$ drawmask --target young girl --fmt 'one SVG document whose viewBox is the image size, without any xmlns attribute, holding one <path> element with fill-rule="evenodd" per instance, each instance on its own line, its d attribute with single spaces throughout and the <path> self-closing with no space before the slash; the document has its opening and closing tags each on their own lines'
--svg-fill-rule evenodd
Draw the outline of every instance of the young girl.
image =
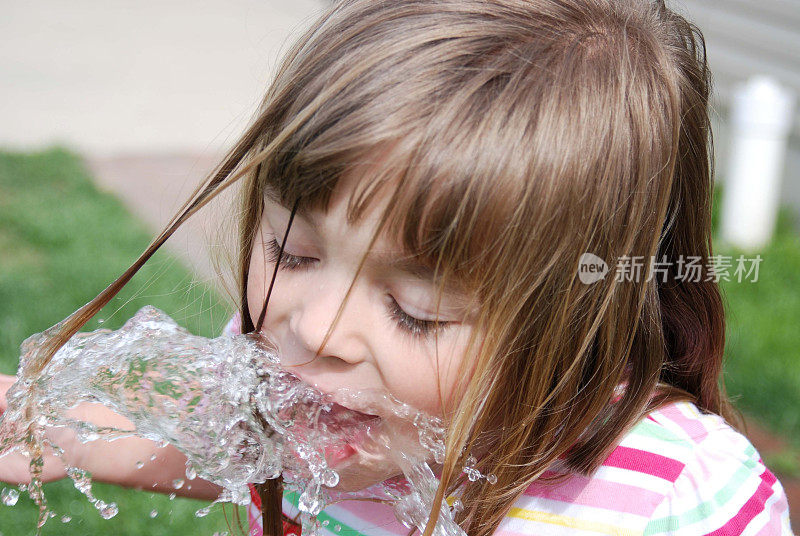
<svg viewBox="0 0 800 536">
<path fill-rule="evenodd" d="M 469 536 L 496 534 L 791 534 L 787 503 L 781 486 L 743 435 L 731 427 L 737 422 L 720 383 L 724 338 L 724 309 L 711 267 L 710 211 L 713 170 L 708 112 L 709 78 L 701 32 L 658 0 L 340 0 L 305 33 L 284 59 L 254 123 L 217 171 L 130 270 L 69 322 L 64 341 L 115 293 L 181 223 L 226 186 L 240 180 L 242 198 L 238 259 L 240 310 L 227 330 L 263 333 L 277 342 L 285 366 L 324 391 L 379 390 L 445 419 L 447 448 L 436 502 L 457 495 L 464 506 L 455 517 Z M 167 448 L 153 471 L 121 470 L 153 446 L 132 439 L 125 448 L 116 443 L 74 447 L 98 479 L 165 490 L 183 467 L 180 452 Z M 320 516 L 330 534 L 401 535 L 410 532 L 393 518 L 390 505 L 345 500 L 330 506 Z M 282 496 L 279 480 L 254 485 L 250 535 L 295 533 L 296 496 Z M 341 476 L 340 489 L 360 490 L 400 474 L 393 466 L 368 460 L 362 444 L 329 459 Z M 467 483 L 463 468 L 469 455 L 489 478 Z M 700 277 L 685 277 L 680 266 L 688 255 L 702 258 Z M 211 497 L 216 488 L 199 484 L 185 493 Z M 601 271 L 586 279 L 586 259 L 592 259 Z M 64 469 L 51 460 L 47 477 L 61 477 Z M 113 450 L 113 463 L 98 455 L 98 449 Z M 89 407 L 85 414 L 99 420 L 103 410 Z M 644 268 L 624 274 L 637 258 Z"/>
</svg>

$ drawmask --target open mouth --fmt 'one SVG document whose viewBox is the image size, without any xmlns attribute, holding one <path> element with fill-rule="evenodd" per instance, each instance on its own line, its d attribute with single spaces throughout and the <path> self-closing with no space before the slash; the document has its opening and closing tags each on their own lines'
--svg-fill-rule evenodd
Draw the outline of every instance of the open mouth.
<svg viewBox="0 0 800 536">
<path fill-rule="evenodd" d="M 373 414 L 369 414 L 348 408 L 337 403 L 331 403 L 328 411 L 321 411 L 318 418 L 318 425 L 323 427 L 332 433 L 348 438 L 354 434 L 358 434 L 361 430 L 365 431 L 378 424 L 382 419 L 378 416 Z"/>
<path fill-rule="evenodd" d="M 381 425 L 382 418 L 377 415 L 356 410 L 334 401 L 341 393 L 326 393 L 311 385 L 293 372 L 281 368 L 276 374 L 280 374 L 283 390 L 288 395 L 283 403 L 279 402 L 275 417 L 299 444 L 307 443 L 313 448 L 322 448 L 328 467 L 334 467 L 361 451 L 371 432 Z M 304 394 L 303 388 L 309 388 L 317 393 Z M 343 400 L 347 403 L 352 399 L 351 395 Z M 291 389 L 299 387 L 296 393 Z"/>
<path fill-rule="evenodd" d="M 369 431 L 380 424 L 381 419 L 379 416 L 360 412 L 346 407 L 332 402 L 330 410 L 321 412 L 317 423 L 342 438 L 342 442 L 324 447 L 326 461 L 330 467 L 335 467 L 358 452 L 358 448 L 367 438 Z"/>
</svg>

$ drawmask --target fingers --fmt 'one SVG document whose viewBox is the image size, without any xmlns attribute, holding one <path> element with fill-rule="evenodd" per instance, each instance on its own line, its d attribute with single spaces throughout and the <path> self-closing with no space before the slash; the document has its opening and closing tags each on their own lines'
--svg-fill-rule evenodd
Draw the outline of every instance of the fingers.
<svg viewBox="0 0 800 536">
<path fill-rule="evenodd" d="M 16 376 L 8 375 L 4 374 L 0 374 L 0 387 L 3 393 L 14 383 L 16 382 L 17 378 Z"/>
<path fill-rule="evenodd" d="M 0 374 L 0 415 L 4 412 L 7 407 L 6 394 L 8 390 L 16 381 L 16 376 L 12 376 L 3 374 Z"/>
<path fill-rule="evenodd" d="M 29 458 L 17 452 L 12 452 L 0 458 L 0 481 L 12 484 L 26 484 L 30 482 Z M 46 482 L 62 478 L 66 475 L 64 465 L 57 457 L 52 454 L 45 455 L 42 476 L 42 480 Z M 0 414 L 4 413 L 8 406 L 6 396 L 7 391 L 17 380 L 16 376 L 0 374 Z"/>
<path fill-rule="evenodd" d="M 30 481 L 29 458 L 17 452 L 12 452 L 0 458 L 0 482 L 18 485 L 21 484 L 28 484 Z M 59 479 L 64 478 L 66 474 L 65 468 L 62 462 L 56 457 L 52 455 L 46 455 L 44 461 L 44 465 L 41 478 L 43 482 L 48 482 Z"/>
</svg>

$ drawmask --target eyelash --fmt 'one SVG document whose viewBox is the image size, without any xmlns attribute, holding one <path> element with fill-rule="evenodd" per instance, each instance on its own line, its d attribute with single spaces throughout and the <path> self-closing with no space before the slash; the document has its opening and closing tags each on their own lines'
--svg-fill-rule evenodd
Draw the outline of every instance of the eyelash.
<svg viewBox="0 0 800 536">
<path fill-rule="evenodd" d="M 452 322 L 423 320 L 408 315 L 400 306 L 394 298 L 390 296 L 391 300 L 389 307 L 389 316 L 404 333 L 416 338 L 429 336 L 435 331 L 440 331 Z M 292 255 L 284 251 L 280 254 L 281 260 L 280 269 L 297 270 L 307 269 L 316 259 Z M 268 255 L 271 262 L 277 262 L 280 251 L 280 246 L 276 240 L 272 238 L 266 245 Z"/>
<path fill-rule="evenodd" d="M 288 253 L 284 250 L 281 254 L 280 247 L 276 239 L 272 239 L 266 243 L 269 259 L 272 263 L 277 262 L 280 253 L 280 267 L 283 269 L 296 270 L 309 268 L 315 259 L 306 257 L 295 256 Z"/>
</svg>

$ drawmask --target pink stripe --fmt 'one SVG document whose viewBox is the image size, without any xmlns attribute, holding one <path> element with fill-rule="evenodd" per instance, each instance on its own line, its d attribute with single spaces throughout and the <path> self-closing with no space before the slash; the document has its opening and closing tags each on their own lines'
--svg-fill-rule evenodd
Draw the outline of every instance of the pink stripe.
<svg viewBox="0 0 800 536">
<path fill-rule="evenodd" d="M 767 524 L 758 532 L 756 536 L 769 536 L 779 534 L 781 530 L 783 521 L 783 515 L 786 510 L 788 510 L 788 503 L 784 495 L 782 493 L 776 502 L 771 505 L 770 516 Z"/>
<path fill-rule="evenodd" d="M 380 527 L 385 530 L 397 532 L 401 529 L 407 531 L 397 521 L 392 507 L 387 505 L 379 504 L 371 501 L 349 500 L 329 506 L 326 511 L 331 517 L 335 518 L 340 522 L 360 531 L 368 526 Z M 351 519 L 345 516 L 351 516 Z M 341 511 L 344 515 L 340 514 Z"/>
<path fill-rule="evenodd" d="M 251 503 L 248 508 L 248 519 L 249 529 L 248 536 L 263 536 L 263 528 L 261 522 L 260 511 L 256 509 L 255 505 Z"/>
<path fill-rule="evenodd" d="M 239 313 L 237 312 L 234 318 L 234 320 L 232 328 L 233 329 L 234 333 L 241 334 L 241 317 Z"/>
<path fill-rule="evenodd" d="M 590 478 L 580 475 L 574 475 L 562 483 L 554 485 L 536 481 L 525 490 L 525 495 L 543 498 L 567 503 L 606 509 L 614 511 L 643 516 L 650 516 L 654 509 L 663 498 L 663 494 L 644 489 L 637 486 L 607 481 L 596 478 Z"/>
<path fill-rule="evenodd" d="M 700 419 L 688 417 L 680 411 L 677 405 L 673 404 L 662 408 L 658 413 L 664 416 L 676 424 L 689 435 L 692 440 L 699 442 L 703 440 L 708 436 L 708 432 Z"/>
<path fill-rule="evenodd" d="M 676 424 L 694 441 L 698 443 L 704 440 L 708 435 L 708 430 L 701 419 L 689 417 L 684 414 L 677 405 L 673 404 L 664 408 L 660 413 Z"/>
<path fill-rule="evenodd" d="M 603 463 L 603 465 L 631 470 L 655 476 L 671 482 L 675 481 L 682 471 L 685 465 L 677 460 L 671 458 L 629 447 L 621 446 L 617 446 Z"/>
<path fill-rule="evenodd" d="M 772 486 L 776 481 L 776 477 L 768 470 L 766 469 L 761 475 L 762 480 L 753 496 L 745 503 L 738 513 L 719 529 L 706 535 L 709 536 L 727 536 L 740 534 L 747 526 L 754 517 L 764 510 L 764 506 L 765 502 L 773 492 Z"/>
<path fill-rule="evenodd" d="M 248 488 L 250 492 L 251 503 L 254 504 L 260 511 L 261 505 L 261 500 L 256 488 L 254 484 L 248 484 Z"/>
<path fill-rule="evenodd" d="M 228 322 L 223 329 L 223 335 L 236 335 L 241 334 L 241 317 L 238 311 L 237 311 Z"/>
</svg>

